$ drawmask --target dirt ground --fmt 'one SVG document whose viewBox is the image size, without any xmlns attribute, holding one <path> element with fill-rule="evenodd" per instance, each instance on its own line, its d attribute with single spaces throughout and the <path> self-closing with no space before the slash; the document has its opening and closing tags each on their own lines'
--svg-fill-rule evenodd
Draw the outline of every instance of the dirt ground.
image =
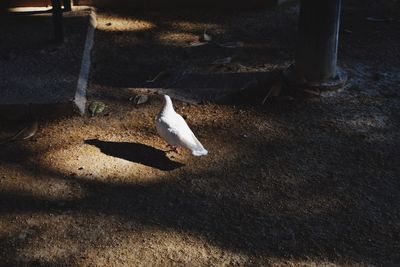
<svg viewBox="0 0 400 267">
<path fill-rule="evenodd" d="M 400 266 L 400 123 L 400 15 L 400 1 L 344 1 L 340 41 L 340 64 L 349 74 L 349 84 L 343 92 L 327 97 L 305 97 L 286 94 L 268 98 L 264 105 L 259 104 L 271 85 L 271 77 L 292 63 L 296 34 L 297 4 L 292 2 L 275 10 L 241 11 L 99 11 L 88 100 L 101 100 L 108 105 L 101 115 L 39 120 L 39 132 L 33 139 L 2 145 L 0 152 L 0 265 L 5 266 L 332 266 Z M 129 99 L 133 96 L 132 88 L 169 88 L 174 94 L 202 101 L 201 105 L 174 100 L 176 110 L 184 116 L 200 140 L 210 152 L 207 157 L 193 157 L 186 151 L 181 154 L 166 151 L 165 144 L 156 134 L 154 118 L 163 104 L 158 96 L 151 96 L 148 103 L 136 107 Z M 259 81 L 255 92 L 232 98 L 224 104 L 208 102 L 229 89 L 239 88 L 254 80 Z M 205 28 L 216 43 L 192 47 Z M 237 48 L 225 48 L 215 45 L 240 40 L 244 46 Z M 222 66 L 209 63 L 228 56 L 233 57 L 232 63 Z M 153 83 L 145 82 L 162 71 L 167 74 Z M 391 18 L 383 22 L 370 22 L 365 17 Z"/>
</svg>

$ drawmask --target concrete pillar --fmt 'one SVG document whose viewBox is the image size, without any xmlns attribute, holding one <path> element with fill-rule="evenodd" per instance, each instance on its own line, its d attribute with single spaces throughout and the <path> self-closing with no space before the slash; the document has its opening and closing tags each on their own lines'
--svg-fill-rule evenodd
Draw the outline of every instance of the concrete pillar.
<svg viewBox="0 0 400 267">
<path fill-rule="evenodd" d="M 341 0 L 301 0 L 299 24 L 299 34 L 295 62 L 286 73 L 287 78 L 292 83 L 300 85 L 303 87 L 314 88 L 319 90 L 330 89 L 338 89 L 343 87 L 347 79 L 345 72 L 337 67 L 337 57 L 339 29 Z"/>
</svg>

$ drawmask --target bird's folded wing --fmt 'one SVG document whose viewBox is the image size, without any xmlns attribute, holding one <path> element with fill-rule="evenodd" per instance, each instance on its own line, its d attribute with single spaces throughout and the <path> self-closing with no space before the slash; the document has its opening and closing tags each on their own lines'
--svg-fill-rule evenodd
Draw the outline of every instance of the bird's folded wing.
<svg viewBox="0 0 400 267">
<path fill-rule="evenodd" d="M 192 150 L 198 149 L 201 144 L 195 136 L 189 127 L 184 119 L 178 114 L 177 115 L 173 120 L 169 120 L 167 124 L 168 124 L 169 128 L 168 129 L 171 134 L 174 134 L 178 140 L 181 145 L 188 148 Z"/>
</svg>

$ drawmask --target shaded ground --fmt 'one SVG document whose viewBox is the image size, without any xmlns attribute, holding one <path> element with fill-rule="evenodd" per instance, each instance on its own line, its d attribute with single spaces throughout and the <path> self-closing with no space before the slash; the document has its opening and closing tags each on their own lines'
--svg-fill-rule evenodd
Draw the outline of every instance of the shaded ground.
<svg viewBox="0 0 400 267">
<path fill-rule="evenodd" d="M 0 262 L 4 265 L 99 266 L 170 265 L 226 265 L 319 266 L 325 264 L 344 266 L 396 266 L 400 264 L 400 239 L 399 88 L 399 2 L 361 3 L 350 1 L 344 6 L 342 28 L 353 31 L 341 35 L 340 63 L 349 73 L 351 84 L 343 93 L 331 97 L 306 99 L 290 96 L 273 97 L 261 107 L 259 96 L 236 100 L 235 105 L 196 105 L 175 101 L 177 109 L 186 119 L 210 153 L 209 157 L 195 158 L 186 152 L 181 155 L 164 152 L 165 146 L 156 133 L 153 120 L 160 108 L 161 100 L 154 95 L 147 104 L 135 108 L 129 101 L 133 93 L 126 88 L 151 86 L 144 82 L 166 68 L 170 75 L 150 87 L 170 87 L 175 77 L 190 75 L 231 75 L 246 77 L 236 82 L 239 87 L 255 78 L 236 73 L 271 72 L 285 68 L 291 63 L 295 34 L 296 8 L 232 13 L 213 13 L 100 12 L 89 97 L 105 101 L 108 106 L 104 114 L 94 117 L 77 117 L 41 122 L 39 132 L 33 140 L 4 145 L 0 151 Z M 187 44 L 196 40 L 206 26 L 217 41 L 242 40 L 246 45 L 241 49 L 223 49 L 210 45 L 187 49 Z M 208 63 L 225 56 L 235 56 L 232 65 L 215 67 Z M 193 88 L 199 81 L 177 79 L 174 89 Z M 394 18 L 391 22 L 376 23 L 365 21 L 366 16 L 382 16 Z M 191 93 L 197 96 L 204 96 L 198 88 Z"/>
<path fill-rule="evenodd" d="M 69 103 L 74 100 L 81 63 L 88 25 L 88 12 L 82 12 L 67 13 L 64 18 L 66 41 L 62 46 L 56 46 L 53 41 L 53 26 L 51 13 L 45 13 L 28 16 L 17 13 L 9 14 L 1 13 L 0 23 L 8 26 L 0 28 L 0 35 L 2 39 L 0 43 L 0 106 L 27 104 L 42 104 Z"/>
</svg>

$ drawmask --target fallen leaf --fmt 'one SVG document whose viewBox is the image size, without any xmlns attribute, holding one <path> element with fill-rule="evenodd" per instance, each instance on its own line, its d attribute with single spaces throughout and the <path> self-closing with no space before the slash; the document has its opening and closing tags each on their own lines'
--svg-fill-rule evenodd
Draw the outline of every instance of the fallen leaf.
<svg viewBox="0 0 400 267">
<path fill-rule="evenodd" d="M 393 19 L 391 18 L 386 18 L 370 17 L 366 17 L 366 20 L 372 22 L 386 22 L 393 21 Z"/>
<path fill-rule="evenodd" d="M 263 99 L 261 103 L 263 105 L 264 105 L 266 101 L 269 97 L 271 94 L 273 90 L 273 88 L 271 88 Z"/>
<path fill-rule="evenodd" d="M 35 120 L 11 137 L 6 139 L 1 142 L 0 141 L 0 145 L 10 142 L 20 140 L 25 140 L 30 138 L 37 134 L 38 127 L 38 122 Z"/>
<path fill-rule="evenodd" d="M 13 140 L 25 140 L 30 138 L 37 134 L 38 126 L 38 122 L 36 121 L 34 121 L 31 123 L 14 136 Z"/>
<path fill-rule="evenodd" d="M 89 111 L 90 111 L 92 116 L 97 115 L 95 114 L 99 114 L 103 112 L 106 106 L 105 103 L 104 103 L 100 101 L 93 101 L 89 106 Z"/>
<path fill-rule="evenodd" d="M 232 59 L 232 57 L 228 57 L 224 58 L 215 60 L 212 64 L 219 64 L 217 65 L 222 64 L 227 64 L 231 63 Z"/>
<path fill-rule="evenodd" d="M 148 83 L 152 83 L 154 82 L 159 78 L 167 73 L 166 71 L 162 71 L 158 73 L 153 79 L 147 80 L 145 81 Z"/>
<path fill-rule="evenodd" d="M 239 48 L 244 46 L 244 43 L 240 41 L 234 41 L 236 42 L 231 42 L 219 43 L 218 45 L 225 48 Z"/>
<path fill-rule="evenodd" d="M 272 96 L 277 97 L 275 96 L 279 96 L 282 90 L 283 84 L 282 86 L 282 82 L 278 81 L 273 84 L 270 89 L 266 95 L 263 99 L 262 101 L 262 105 L 264 105 L 269 97 Z"/>
<path fill-rule="evenodd" d="M 208 42 L 193 42 L 188 45 L 191 47 L 195 47 L 202 46 L 208 44 Z"/>
<path fill-rule="evenodd" d="M 132 102 L 133 100 L 134 105 L 138 105 L 146 103 L 148 100 L 148 96 L 146 95 L 137 95 L 133 98 Z"/>
</svg>

